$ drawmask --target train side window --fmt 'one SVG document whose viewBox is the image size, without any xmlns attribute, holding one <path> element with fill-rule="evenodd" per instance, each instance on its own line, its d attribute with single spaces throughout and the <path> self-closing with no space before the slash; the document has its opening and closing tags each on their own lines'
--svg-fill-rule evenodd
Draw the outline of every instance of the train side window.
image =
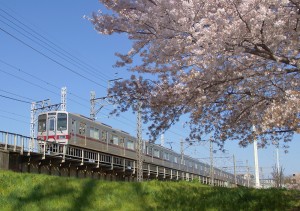
<svg viewBox="0 0 300 211">
<path fill-rule="evenodd" d="M 134 142 L 131 140 L 127 140 L 126 144 L 126 148 L 133 150 L 134 150 Z"/>
<path fill-rule="evenodd" d="M 102 136 L 101 140 L 104 142 L 108 141 L 107 140 L 107 131 L 102 130 L 104 131 L 102 131 Z"/>
<path fill-rule="evenodd" d="M 178 163 L 178 159 L 175 155 L 174 159 L 174 163 Z"/>
<path fill-rule="evenodd" d="M 42 132 L 46 131 L 46 114 L 43 114 L 39 116 L 38 119 L 38 132 Z"/>
<path fill-rule="evenodd" d="M 119 137 L 115 135 L 112 135 L 112 139 L 111 140 L 113 144 L 118 145 L 119 143 Z"/>
<path fill-rule="evenodd" d="M 91 127 L 90 130 L 90 137 L 93 138 L 94 136 L 94 128 Z"/>
<path fill-rule="evenodd" d="M 165 160 L 169 160 L 169 154 L 166 152 L 162 152 L 163 154 L 163 159 Z"/>
<path fill-rule="evenodd" d="M 149 155 L 152 155 L 152 151 L 153 151 L 151 146 L 149 149 Z"/>
<path fill-rule="evenodd" d="M 146 154 L 149 155 L 149 148 L 150 147 L 146 146 Z"/>
<path fill-rule="evenodd" d="M 153 154 L 154 157 L 158 157 L 159 159 L 160 155 L 159 150 L 158 149 L 154 149 Z"/>
<path fill-rule="evenodd" d="M 124 147 L 124 142 L 125 138 L 123 137 L 121 137 L 120 140 L 119 145 Z"/>
<path fill-rule="evenodd" d="M 90 130 L 90 137 L 98 140 L 99 138 L 99 129 L 91 127 Z"/>
</svg>

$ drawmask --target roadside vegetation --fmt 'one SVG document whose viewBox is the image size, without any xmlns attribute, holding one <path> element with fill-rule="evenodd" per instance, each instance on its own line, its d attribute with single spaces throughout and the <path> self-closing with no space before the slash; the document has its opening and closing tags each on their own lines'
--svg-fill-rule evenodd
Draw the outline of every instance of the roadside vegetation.
<svg viewBox="0 0 300 211">
<path fill-rule="evenodd" d="M 170 182 L 152 181 L 140 183 L 113 182 L 89 179 L 81 179 L 21 173 L 16 173 L 8 171 L 0 171 L 0 210 L 44 210 L 105 210 L 109 211 L 116 210 L 124 210 L 128 211 L 141 210 L 300 210 L 300 191 L 280 189 L 271 189 L 261 190 L 242 188 L 227 188 L 213 187 L 202 185 L 197 182 Z"/>
</svg>

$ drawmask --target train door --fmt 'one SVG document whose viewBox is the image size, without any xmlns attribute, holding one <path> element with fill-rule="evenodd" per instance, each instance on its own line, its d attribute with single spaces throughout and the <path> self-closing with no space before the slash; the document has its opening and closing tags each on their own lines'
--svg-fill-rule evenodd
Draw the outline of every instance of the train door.
<svg viewBox="0 0 300 211">
<path fill-rule="evenodd" d="M 50 115 L 49 113 L 48 118 L 48 127 L 47 134 L 48 132 L 47 137 L 48 141 L 55 141 L 56 135 L 56 115 Z"/>
<path fill-rule="evenodd" d="M 77 121 L 73 119 L 72 120 L 72 127 L 71 136 L 73 136 L 73 140 L 76 145 L 77 141 Z"/>
</svg>

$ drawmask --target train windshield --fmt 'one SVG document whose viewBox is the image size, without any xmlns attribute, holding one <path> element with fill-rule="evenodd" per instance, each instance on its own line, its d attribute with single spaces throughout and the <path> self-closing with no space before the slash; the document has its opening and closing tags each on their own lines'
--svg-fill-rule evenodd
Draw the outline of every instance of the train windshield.
<svg viewBox="0 0 300 211">
<path fill-rule="evenodd" d="M 63 113 L 58 113 L 57 116 L 57 129 L 61 131 L 63 130 L 67 130 L 67 114 Z"/>
<path fill-rule="evenodd" d="M 46 114 L 41 114 L 43 115 L 39 115 L 38 120 L 38 132 L 42 132 L 46 131 Z"/>
</svg>

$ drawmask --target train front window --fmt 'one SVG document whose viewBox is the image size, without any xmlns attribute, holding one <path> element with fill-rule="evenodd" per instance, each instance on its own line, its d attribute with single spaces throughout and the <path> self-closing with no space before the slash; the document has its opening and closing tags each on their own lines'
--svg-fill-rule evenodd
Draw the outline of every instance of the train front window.
<svg viewBox="0 0 300 211">
<path fill-rule="evenodd" d="M 53 118 L 49 119 L 49 129 L 50 131 L 54 131 L 55 129 L 55 120 L 56 119 Z"/>
<path fill-rule="evenodd" d="M 68 129 L 67 128 L 67 114 L 63 113 L 58 113 L 57 116 L 57 129 L 61 131 L 64 130 Z"/>
<path fill-rule="evenodd" d="M 43 114 L 39 116 L 38 119 L 38 132 L 42 132 L 46 131 L 46 114 Z"/>
</svg>

